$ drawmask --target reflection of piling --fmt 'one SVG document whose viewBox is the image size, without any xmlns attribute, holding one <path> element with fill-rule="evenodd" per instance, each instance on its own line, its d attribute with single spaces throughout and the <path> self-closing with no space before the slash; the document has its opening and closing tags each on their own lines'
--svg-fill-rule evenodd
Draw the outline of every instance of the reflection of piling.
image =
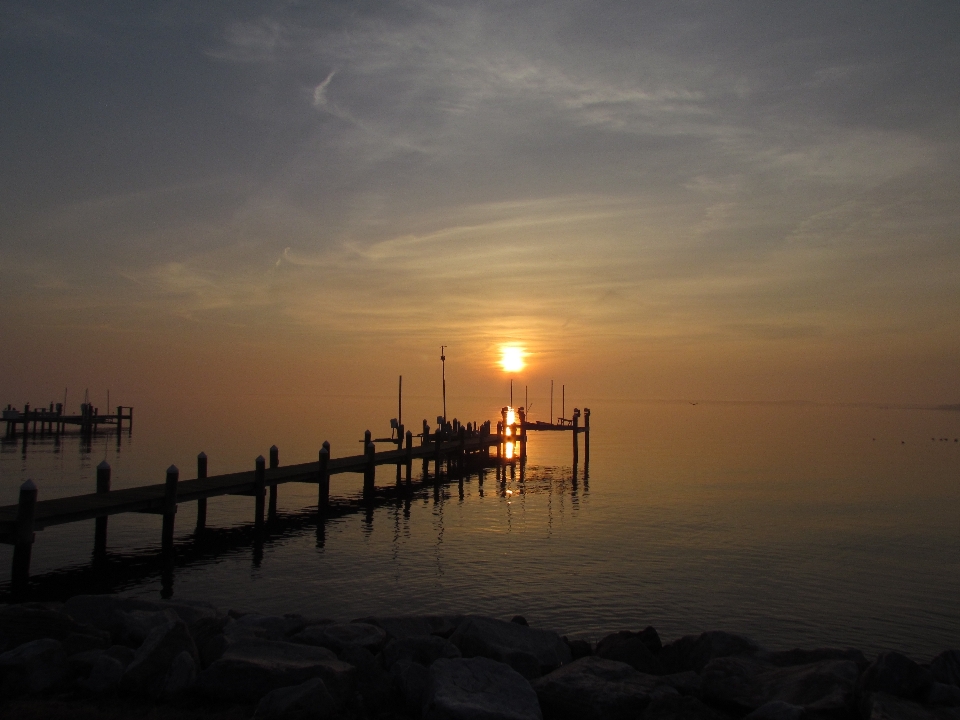
<svg viewBox="0 0 960 720">
<path fill-rule="evenodd" d="M 38 491 L 32 480 L 28 479 L 20 486 L 17 518 L 14 533 L 14 550 L 13 554 L 11 580 L 15 592 L 19 593 L 26 589 L 26 585 L 28 581 L 32 547 L 34 539 L 34 517 Z"/>
<path fill-rule="evenodd" d="M 376 457 L 376 450 L 374 442 L 367 442 L 365 446 L 365 457 L 366 461 L 364 473 L 363 493 L 364 499 L 368 501 L 373 498 L 375 487 Z"/>
<path fill-rule="evenodd" d="M 322 512 L 329 504 L 329 471 L 328 466 L 330 454 L 330 444 L 325 440 L 319 452 L 319 474 L 318 481 L 319 487 L 318 510 Z"/>
<path fill-rule="evenodd" d="M 172 464 L 168 469 L 166 475 L 162 527 L 161 547 L 164 554 L 171 554 L 173 550 L 174 524 L 177 507 L 177 487 L 179 476 L 179 469 Z"/>
<path fill-rule="evenodd" d="M 255 530 L 262 530 L 264 523 L 265 497 L 265 470 L 266 462 L 262 455 L 256 458 L 255 463 L 254 493 L 255 497 Z"/>
<path fill-rule="evenodd" d="M 197 509 L 196 532 L 201 532 L 205 529 L 207 510 L 207 498 L 200 498 L 197 502 Z M 207 458 L 206 453 L 202 452 L 197 455 L 197 475 L 198 479 L 205 479 L 207 476 Z"/>
<path fill-rule="evenodd" d="M 106 553 L 108 520 L 108 516 L 98 516 L 95 521 L 94 557 L 98 559 L 103 557 Z M 103 494 L 110 491 L 111 481 L 111 466 L 104 460 L 97 466 L 96 479 L 96 494 Z"/>
<path fill-rule="evenodd" d="M 277 483 L 270 483 L 269 497 L 268 518 L 271 522 L 276 519 L 277 511 Z M 269 461 L 271 470 L 275 469 L 279 467 L 279 453 L 277 445 L 272 445 L 269 451 Z"/>
</svg>

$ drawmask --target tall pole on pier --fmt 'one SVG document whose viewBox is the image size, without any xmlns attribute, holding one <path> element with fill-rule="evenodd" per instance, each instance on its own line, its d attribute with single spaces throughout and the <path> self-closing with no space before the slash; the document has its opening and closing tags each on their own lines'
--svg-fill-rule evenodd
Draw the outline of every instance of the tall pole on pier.
<svg viewBox="0 0 960 720">
<path fill-rule="evenodd" d="M 442 374 L 442 384 L 443 406 L 443 415 L 444 423 L 446 423 L 446 398 L 445 375 L 445 345 L 441 345 L 441 350 Z"/>
<path fill-rule="evenodd" d="M 550 403 L 550 416 L 549 421 L 551 424 L 554 422 L 553 407 L 553 398 L 554 382 L 555 381 L 551 380 Z"/>
<path fill-rule="evenodd" d="M 402 375 L 399 376 L 398 399 L 398 419 L 397 417 L 398 426 L 402 424 Z"/>
</svg>

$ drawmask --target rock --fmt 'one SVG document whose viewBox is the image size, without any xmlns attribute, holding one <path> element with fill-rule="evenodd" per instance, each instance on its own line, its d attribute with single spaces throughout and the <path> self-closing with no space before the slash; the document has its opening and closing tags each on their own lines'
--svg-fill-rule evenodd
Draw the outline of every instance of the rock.
<svg viewBox="0 0 960 720">
<path fill-rule="evenodd" d="M 458 647 L 464 657 L 485 657 L 507 663 L 529 678 L 535 677 L 550 672 L 563 664 L 572 661 L 570 650 L 556 633 L 485 617 L 469 616 L 459 626 L 450 638 L 451 642 Z"/>
<path fill-rule="evenodd" d="M 538 697 L 544 716 L 547 720 L 573 720 L 632 719 L 641 713 L 651 701 L 651 692 L 661 684 L 658 678 L 639 672 L 628 664 L 595 656 L 591 656 L 568 663 L 531 683 Z"/>
<path fill-rule="evenodd" d="M 692 670 L 699 673 L 713 659 L 725 657 L 756 654 L 761 648 L 752 640 L 746 637 L 721 631 L 711 631 L 698 635 L 688 635 L 664 646 L 658 656 L 664 668 L 664 672 L 668 674 Z"/>
<path fill-rule="evenodd" d="M 356 671 L 354 667 L 337 659 L 334 653 L 326 648 L 309 646 L 297 643 L 251 639 L 230 644 L 221 657 L 200 673 L 197 688 L 211 698 L 225 701 L 256 702 L 269 692 L 282 687 L 298 685 L 317 677 L 322 678 L 328 690 L 341 704 L 353 696 L 356 684 Z"/>
<path fill-rule="evenodd" d="M 38 693 L 53 689 L 64 681 L 67 675 L 66 656 L 59 641 L 47 638 L 30 641 L 0 655 L 0 675 L 2 679 L 3 695 L 17 695 L 23 692 Z"/>
<path fill-rule="evenodd" d="M 424 692 L 423 720 L 543 720 L 536 694 L 526 679 L 507 665 L 484 657 L 449 659 L 441 658 L 434 662 L 430 668 L 427 686 Z"/>
<path fill-rule="evenodd" d="M 288 641 L 290 637 L 307 627 L 306 619 L 301 616 L 290 614 L 282 616 L 261 615 L 256 613 L 248 613 L 224 626 L 224 633 L 235 638 L 244 637 L 251 637 L 279 641 Z"/>
<path fill-rule="evenodd" d="M 165 678 L 161 695 L 163 699 L 176 698 L 195 685 L 198 675 L 198 660 L 187 651 L 183 651 L 175 657 Z"/>
<path fill-rule="evenodd" d="M 925 700 L 925 704 L 932 705 L 955 707 L 960 707 L 960 686 L 938 682 L 932 682 Z"/>
<path fill-rule="evenodd" d="M 800 720 L 805 716 L 806 712 L 803 707 L 780 701 L 772 701 L 767 703 L 745 716 L 744 720 Z"/>
<path fill-rule="evenodd" d="M 943 707 L 939 708 L 926 708 L 914 701 L 882 692 L 871 693 L 862 700 L 861 711 L 861 717 L 865 720 L 960 720 L 960 709 Z"/>
<path fill-rule="evenodd" d="M 63 609 L 77 622 L 88 624 L 110 633 L 115 643 L 137 647 L 156 622 L 150 614 L 172 611 L 190 627 L 202 618 L 224 617 L 224 613 L 211 604 L 201 601 L 153 601 L 116 595 L 77 595 L 66 601 Z"/>
<path fill-rule="evenodd" d="M 524 626 L 529 626 L 529 624 L 525 618 L 521 615 L 517 615 L 512 618 L 510 622 L 518 624 Z"/>
<path fill-rule="evenodd" d="M 353 621 L 374 625 L 383 629 L 390 638 L 400 639 L 413 636 L 436 635 L 445 638 L 449 638 L 464 619 L 464 616 L 402 616 L 398 617 L 371 617 L 363 618 Z"/>
<path fill-rule="evenodd" d="M 166 610 L 164 623 L 153 628 L 137 651 L 133 660 L 126 669 L 122 683 L 124 690 L 156 699 L 163 693 L 167 676 L 175 659 L 182 653 L 186 652 L 192 659 L 195 667 L 199 666 L 198 652 L 185 622 L 173 610 Z"/>
<path fill-rule="evenodd" d="M 221 656 L 228 643 L 223 631 L 230 618 L 224 616 L 215 618 L 202 618 L 190 628 L 199 655 L 201 668 L 205 668 Z"/>
<path fill-rule="evenodd" d="M 912 700 L 921 700 L 928 692 L 932 681 L 931 673 L 903 654 L 896 652 L 882 652 L 865 670 L 859 680 L 858 691 L 862 697 L 874 692 L 881 692 Z"/>
<path fill-rule="evenodd" d="M 64 612 L 39 603 L 0 606 L 0 652 L 12 649 L 30 641 L 46 638 L 57 640 L 64 644 L 64 652 L 70 653 L 109 646 L 109 637 L 102 631 L 92 626 L 79 623 Z"/>
<path fill-rule="evenodd" d="M 593 649 L 591 645 L 588 641 L 580 639 L 570 639 L 565 636 L 560 637 L 570 650 L 572 660 L 576 660 L 593 654 Z"/>
<path fill-rule="evenodd" d="M 760 663 L 754 659 L 743 657 L 725 657 L 712 660 L 702 671 L 702 696 L 708 702 L 738 712 L 751 712 L 772 701 L 779 701 L 800 706 L 811 712 L 841 714 L 854 709 L 855 691 L 859 670 L 855 662 L 848 660 L 827 660 L 804 665 L 779 668 Z"/>
<path fill-rule="evenodd" d="M 268 693 L 260 700 L 254 715 L 255 720 L 324 720 L 333 716 L 337 709 L 337 704 L 321 678 L 313 678 L 299 685 L 279 688 Z"/>
<path fill-rule="evenodd" d="M 659 680 L 675 689 L 682 695 L 701 698 L 702 680 L 698 674 L 692 671 L 683 672 L 659 676 Z"/>
<path fill-rule="evenodd" d="M 930 665 L 930 668 L 933 679 L 941 683 L 949 684 L 960 686 L 960 650 L 953 649 L 945 651 L 933 659 Z"/>
<path fill-rule="evenodd" d="M 373 653 L 377 653 L 385 643 L 387 638 L 386 630 L 371 624 L 358 622 L 351 623 L 338 623 L 308 627 L 294 635 L 292 639 L 298 642 L 328 648 L 339 654 L 343 652 L 347 647 L 361 647 Z"/>
<path fill-rule="evenodd" d="M 409 660 L 428 667 L 436 660 L 442 658 L 451 659 L 461 657 L 459 649 L 449 641 L 437 636 L 425 635 L 390 640 L 383 649 L 384 664 L 389 669 L 399 660 Z"/>
<path fill-rule="evenodd" d="M 660 647 L 660 641 L 656 632 L 651 626 L 641 632 L 622 631 L 607 636 L 598 643 L 595 651 L 596 655 L 607 659 L 627 663 L 640 672 L 657 675 L 664 674 L 664 669 L 663 665 L 650 648 L 654 646 L 659 653 Z"/>
<path fill-rule="evenodd" d="M 113 645 L 103 652 L 105 654 L 116 659 L 126 668 L 132 663 L 136 656 L 135 651 L 123 645 Z"/>
<path fill-rule="evenodd" d="M 124 665 L 117 659 L 104 653 L 100 654 L 90 669 L 86 678 L 77 682 L 78 686 L 96 695 L 112 693 L 119 689 L 125 670 Z"/>
<path fill-rule="evenodd" d="M 641 716 L 641 720 L 730 720 L 728 716 L 706 705 L 696 698 L 677 695 L 663 696 L 652 699 L 650 704 Z"/>
<path fill-rule="evenodd" d="M 811 650 L 794 649 L 786 651 L 771 652 L 764 655 L 762 659 L 776 666 L 790 666 L 807 664 L 824 660 L 851 660 L 857 664 L 861 671 L 867 667 L 869 663 L 861 651 L 854 648 L 819 648 Z"/>
<path fill-rule="evenodd" d="M 390 675 L 398 692 L 402 697 L 407 710 L 412 715 L 418 715 L 423 705 L 423 697 L 428 682 L 429 672 L 426 666 L 407 658 L 401 658 L 392 664 L 390 668 Z"/>
</svg>

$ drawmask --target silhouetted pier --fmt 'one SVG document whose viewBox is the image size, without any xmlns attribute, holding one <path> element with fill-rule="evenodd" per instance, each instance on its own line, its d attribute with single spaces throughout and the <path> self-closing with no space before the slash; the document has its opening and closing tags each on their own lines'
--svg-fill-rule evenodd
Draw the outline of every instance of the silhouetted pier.
<svg viewBox="0 0 960 720">
<path fill-rule="evenodd" d="M 6 426 L 6 437 L 16 437 L 17 427 L 21 425 L 24 437 L 32 430 L 35 435 L 39 429 L 42 434 L 49 432 L 58 434 L 64 431 L 67 425 L 79 426 L 83 433 L 94 433 L 101 426 L 114 426 L 119 430 L 123 428 L 125 421 L 128 428 L 132 428 L 133 416 L 133 408 L 129 406 L 118 406 L 115 413 L 101 414 L 98 409 L 88 402 L 80 405 L 81 412 L 77 415 L 65 415 L 63 404 L 51 402 L 48 408 L 33 408 L 27 403 L 21 411 L 9 405 L 2 412 L 2 419 Z"/>
<path fill-rule="evenodd" d="M 197 477 L 181 481 L 178 467 L 168 467 L 164 482 L 140 487 L 111 490 L 111 467 L 104 461 L 97 468 L 96 493 L 39 501 L 37 485 L 30 479 L 21 485 L 18 504 L 0 507 L 0 542 L 14 545 L 11 579 L 15 591 L 24 587 L 29 577 L 30 555 L 36 532 L 55 525 L 95 519 L 94 557 L 106 553 L 108 516 L 133 512 L 162 514 L 161 552 L 172 557 L 175 519 L 179 503 L 197 502 L 197 532 L 204 530 L 208 498 L 229 495 L 253 496 L 254 500 L 253 526 L 258 532 L 277 515 L 278 486 L 292 482 L 318 485 L 317 511 L 321 514 L 330 506 L 330 476 L 345 473 L 363 474 L 363 500 L 372 501 L 376 491 L 377 468 L 385 465 L 396 467 L 395 486 L 411 486 L 414 461 L 422 461 L 425 480 L 432 462 L 434 482 L 447 478 L 462 478 L 470 468 L 517 463 L 526 457 L 527 432 L 544 430 L 572 432 L 574 466 L 579 458 L 578 435 L 584 434 L 585 465 L 589 460 L 589 409 L 584 409 L 582 428 L 578 408 L 570 420 L 557 424 L 525 421 L 524 411 L 505 407 L 494 432 L 490 421 L 480 424 L 441 423 L 433 433 L 425 420 L 422 433 L 416 436 L 397 423 L 396 437 L 373 440 L 369 430 L 364 434 L 364 454 L 335 458 L 330 457 L 330 444 L 324 441 L 316 461 L 280 467 L 278 447 L 271 447 L 269 462 L 262 456 L 256 458 L 253 470 L 208 476 L 206 453 L 197 455 Z M 395 449 L 377 451 L 376 442 L 395 444 Z M 119 407 L 115 422 L 126 419 Z"/>
</svg>

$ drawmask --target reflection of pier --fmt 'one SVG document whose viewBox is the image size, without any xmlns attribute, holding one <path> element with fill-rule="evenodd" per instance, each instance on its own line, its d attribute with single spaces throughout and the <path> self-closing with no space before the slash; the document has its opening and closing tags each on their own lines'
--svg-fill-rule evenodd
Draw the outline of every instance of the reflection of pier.
<svg viewBox="0 0 960 720">
<path fill-rule="evenodd" d="M 118 430 L 122 429 L 126 420 L 128 428 L 132 428 L 133 408 L 128 406 L 118 406 L 114 414 L 102 414 L 90 403 L 82 403 L 80 415 L 64 415 L 64 404 L 51 402 L 48 408 L 32 408 L 27 403 L 21 412 L 9 405 L 2 412 L 2 419 L 6 425 L 6 438 L 16 437 L 17 425 L 22 425 L 24 437 L 31 431 L 35 436 L 39 428 L 42 435 L 48 432 L 59 434 L 65 430 L 67 425 L 79 426 L 83 433 L 95 433 L 100 426 L 115 426 Z"/>
<path fill-rule="evenodd" d="M 497 480 L 505 479 L 508 467 L 514 478 L 518 464 L 523 481 L 528 431 L 544 429 L 573 431 L 574 475 L 579 457 L 578 434 L 584 434 L 585 466 L 589 461 L 589 409 L 584 410 L 584 428 L 579 427 L 580 412 L 576 409 L 570 426 L 541 427 L 524 421 L 523 408 L 515 414 L 507 407 L 494 434 L 489 421 L 477 426 L 446 423 L 431 434 L 425 421 L 419 445 L 414 446 L 414 436 L 400 425 L 396 440 L 397 449 L 378 452 L 369 432 L 365 433 L 365 454 L 331 459 L 329 443 L 323 443 L 317 462 L 280 467 L 277 446 L 271 448 L 269 470 L 263 456 L 256 458 L 254 471 L 207 476 L 207 455 L 198 455 L 197 478 L 179 481 L 179 470 L 173 466 L 167 469 L 165 483 L 118 490 L 110 490 L 111 467 L 104 461 L 97 468 L 97 493 L 37 502 L 38 487 L 29 479 L 20 488 L 19 504 L 0 507 L 0 541 L 14 545 L 12 580 L 15 593 L 25 589 L 35 531 L 61 524 L 96 519 L 94 558 L 106 556 L 108 516 L 128 512 L 162 514 L 161 548 L 163 557 L 174 558 L 174 524 L 178 503 L 197 501 L 197 533 L 205 532 L 207 499 L 225 495 L 254 496 L 253 531 L 263 532 L 265 521 L 276 522 L 278 486 L 290 482 L 317 484 L 318 488 L 317 509 L 322 516 L 331 511 L 330 478 L 334 474 L 353 473 L 363 474 L 362 501 L 371 512 L 376 496 L 376 469 L 382 465 L 396 466 L 396 487 L 411 487 L 413 460 L 423 461 L 423 482 L 428 481 L 430 463 L 434 463 L 433 481 L 464 477 L 473 469 L 497 466 Z M 118 423 L 124 416 L 118 411 Z"/>
</svg>

